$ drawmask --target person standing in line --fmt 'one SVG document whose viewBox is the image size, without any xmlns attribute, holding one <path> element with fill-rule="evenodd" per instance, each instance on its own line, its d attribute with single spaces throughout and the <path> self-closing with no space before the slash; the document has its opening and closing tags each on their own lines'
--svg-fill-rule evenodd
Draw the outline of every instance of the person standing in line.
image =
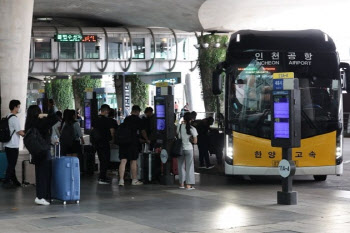
<svg viewBox="0 0 350 233">
<path fill-rule="evenodd" d="M 119 176 L 120 178 L 119 182 L 119 186 L 124 186 L 124 177 L 126 164 L 129 159 L 130 162 L 130 166 L 132 178 L 132 185 L 141 185 L 144 183 L 137 179 L 137 161 L 141 147 L 140 138 L 141 140 L 141 136 L 147 144 L 150 144 L 150 140 L 149 140 L 143 123 L 139 116 L 141 111 L 140 107 L 136 105 L 133 105 L 131 115 L 126 118 L 125 119 L 123 124 L 130 129 L 132 137 L 130 144 L 120 144 L 120 151 L 119 153 L 121 161 L 119 168 Z"/>
<path fill-rule="evenodd" d="M 209 130 L 214 121 L 213 117 L 209 117 L 199 121 L 195 121 L 193 125 L 197 130 L 198 132 L 198 143 L 199 157 L 199 161 L 200 163 L 199 168 L 202 168 L 211 169 L 215 167 L 210 163 L 209 154 Z M 205 160 L 205 164 L 204 166 L 204 162 Z"/>
<path fill-rule="evenodd" d="M 178 112 L 179 106 L 177 102 L 174 103 L 175 114 L 179 113 Z"/>
<path fill-rule="evenodd" d="M 54 115 L 52 114 L 54 114 L 58 111 L 57 107 L 56 107 L 53 99 L 49 99 L 48 102 L 48 114 Z"/>
<path fill-rule="evenodd" d="M 60 133 L 61 129 L 62 119 L 63 115 L 61 111 L 57 111 L 56 113 L 57 119 L 58 117 L 58 122 L 52 127 L 51 140 L 51 144 L 54 145 L 58 143 L 59 143 Z"/>
<path fill-rule="evenodd" d="M 60 135 L 60 138 L 62 153 L 64 155 L 77 157 L 78 155 L 81 151 L 81 144 L 85 144 L 84 140 L 79 123 L 76 120 L 76 114 L 75 110 L 68 110 L 65 117 L 64 121 L 62 124 Z"/>
<path fill-rule="evenodd" d="M 21 104 L 19 100 L 11 100 L 9 104 L 9 108 L 11 113 L 7 115 L 10 132 L 12 136 L 9 142 L 4 143 L 5 150 L 8 162 L 8 166 L 6 172 L 4 186 L 9 188 L 18 186 L 22 186 L 21 185 L 16 176 L 15 168 L 17 163 L 19 153 L 19 149 L 20 137 L 25 135 L 23 130 L 21 130 L 20 123 L 16 115 L 21 112 L 21 107 L 20 109 Z"/>
<path fill-rule="evenodd" d="M 35 203 L 39 205 L 50 205 L 51 193 L 51 151 L 49 148 L 46 152 L 46 156 L 40 161 L 35 161 L 35 166 L 36 188 L 36 196 Z M 32 128 L 36 128 L 49 146 L 51 139 L 51 133 L 50 133 L 52 126 L 57 123 L 57 118 L 55 114 L 42 114 L 39 105 L 33 105 L 28 108 L 27 112 L 27 116 L 25 124 L 25 132 Z M 31 155 L 34 157 L 42 157 L 39 155 Z"/>
<path fill-rule="evenodd" d="M 195 189 L 193 185 L 195 184 L 194 164 L 193 153 L 193 144 L 197 144 L 197 135 L 198 135 L 197 131 L 191 124 L 192 118 L 190 112 L 184 114 L 184 122 L 178 125 L 177 130 L 178 137 L 182 139 L 182 145 L 183 155 L 178 158 L 179 183 L 179 188 L 184 189 L 191 190 Z M 186 182 L 186 187 L 185 185 Z"/>
<path fill-rule="evenodd" d="M 100 111 L 100 115 L 92 123 L 92 130 L 96 130 L 98 133 L 98 138 L 93 139 L 95 140 L 94 146 L 97 152 L 100 163 L 100 172 L 98 180 L 98 184 L 111 184 L 111 179 L 107 177 L 107 171 L 109 166 L 110 160 L 110 144 L 113 143 L 113 136 L 115 133 L 115 121 L 109 117 L 110 107 L 108 104 L 102 104 Z"/>
</svg>

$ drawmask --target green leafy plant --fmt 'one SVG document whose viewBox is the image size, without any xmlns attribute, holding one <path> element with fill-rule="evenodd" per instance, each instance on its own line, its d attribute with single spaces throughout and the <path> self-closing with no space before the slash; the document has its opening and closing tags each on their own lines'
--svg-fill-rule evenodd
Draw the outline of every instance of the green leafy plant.
<svg viewBox="0 0 350 233">
<path fill-rule="evenodd" d="M 200 38 L 201 43 L 208 43 L 209 45 L 213 45 L 220 42 L 221 47 L 217 48 L 210 46 L 206 49 L 200 49 L 199 56 L 199 66 L 202 85 L 202 93 L 206 112 L 215 112 L 217 104 L 216 101 L 216 97 L 212 93 L 212 74 L 215 69 L 217 64 L 225 60 L 226 54 L 226 47 L 224 46 L 228 41 L 228 36 L 212 35 L 205 35 Z"/>
<path fill-rule="evenodd" d="M 73 85 L 73 89 L 75 102 L 76 108 L 81 108 L 82 105 L 83 107 L 84 101 L 85 89 L 88 88 L 96 88 L 101 87 L 101 79 L 91 79 L 91 76 L 87 75 L 86 76 L 80 77 L 73 77 L 72 83 Z"/>
<path fill-rule="evenodd" d="M 55 79 L 51 81 L 51 85 L 48 85 L 48 87 L 51 86 L 52 96 L 59 110 L 64 110 L 68 108 L 70 109 L 74 108 L 74 100 L 73 95 L 72 80 L 70 79 Z"/>
<path fill-rule="evenodd" d="M 139 105 L 142 110 L 144 110 L 147 105 L 148 101 L 148 89 L 149 85 L 142 82 L 138 76 L 132 75 L 134 76 L 127 76 L 126 78 L 126 82 L 131 82 L 131 101 L 132 105 Z"/>
</svg>

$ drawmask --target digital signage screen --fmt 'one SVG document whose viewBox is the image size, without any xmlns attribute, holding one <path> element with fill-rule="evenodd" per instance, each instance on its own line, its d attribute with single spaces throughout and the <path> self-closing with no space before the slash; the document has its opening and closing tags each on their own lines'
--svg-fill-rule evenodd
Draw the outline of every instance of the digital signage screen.
<svg viewBox="0 0 350 233">
<path fill-rule="evenodd" d="M 288 139 L 289 137 L 289 122 L 275 122 L 274 125 L 274 137 L 277 138 L 283 138 Z"/>
<path fill-rule="evenodd" d="M 89 104 L 86 104 L 84 109 L 85 115 L 85 129 L 89 129 L 87 130 L 91 129 L 91 108 Z"/>
<path fill-rule="evenodd" d="M 165 105 L 156 105 L 156 118 L 165 118 Z"/>
<path fill-rule="evenodd" d="M 281 102 L 277 103 L 274 103 L 274 118 L 284 118 L 288 119 L 289 117 L 289 103 L 287 102 Z"/>
<path fill-rule="evenodd" d="M 157 130 L 161 131 L 165 130 L 166 122 L 165 124 L 165 119 L 157 119 Z"/>
</svg>

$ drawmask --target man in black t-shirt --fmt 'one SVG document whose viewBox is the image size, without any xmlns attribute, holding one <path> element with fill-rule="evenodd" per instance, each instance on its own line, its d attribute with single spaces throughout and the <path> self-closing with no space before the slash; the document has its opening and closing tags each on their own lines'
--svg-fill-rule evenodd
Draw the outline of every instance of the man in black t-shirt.
<svg viewBox="0 0 350 233">
<path fill-rule="evenodd" d="M 141 145 L 140 142 L 141 136 L 148 144 L 150 143 L 142 120 L 139 116 L 141 110 L 139 106 L 133 105 L 131 115 L 126 118 L 125 119 L 123 124 L 131 130 L 132 134 L 132 138 L 131 143 L 127 144 L 121 144 L 119 150 L 119 154 L 121 161 L 119 169 L 119 174 L 120 178 L 119 183 L 120 186 L 124 186 L 124 179 L 125 167 L 128 160 L 130 160 L 130 167 L 132 178 L 132 185 L 142 185 L 143 183 L 137 179 L 137 161 L 139 154 Z"/>
<path fill-rule="evenodd" d="M 114 119 L 108 118 L 110 106 L 106 104 L 101 105 L 100 115 L 92 123 L 92 128 L 98 131 L 99 138 L 98 142 L 95 143 L 95 147 L 97 151 L 98 157 L 100 161 L 100 170 L 99 181 L 98 179 L 99 184 L 110 184 L 111 180 L 106 175 L 110 160 L 110 145 L 113 141 L 116 127 Z"/>
</svg>

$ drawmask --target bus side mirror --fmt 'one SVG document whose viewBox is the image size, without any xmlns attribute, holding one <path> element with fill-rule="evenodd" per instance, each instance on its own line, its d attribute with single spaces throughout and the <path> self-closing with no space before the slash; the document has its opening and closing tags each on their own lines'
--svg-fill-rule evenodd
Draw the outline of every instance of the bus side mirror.
<svg viewBox="0 0 350 233">
<path fill-rule="evenodd" d="M 222 92 L 222 84 L 223 74 L 224 74 L 222 69 L 215 69 L 213 73 L 212 80 L 212 93 L 215 95 L 220 95 Z"/>
<path fill-rule="evenodd" d="M 342 90 L 348 92 L 346 93 L 350 93 L 350 65 L 349 63 L 341 62 L 340 65 L 340 70 L 341 82 Z"/>
</svg>

